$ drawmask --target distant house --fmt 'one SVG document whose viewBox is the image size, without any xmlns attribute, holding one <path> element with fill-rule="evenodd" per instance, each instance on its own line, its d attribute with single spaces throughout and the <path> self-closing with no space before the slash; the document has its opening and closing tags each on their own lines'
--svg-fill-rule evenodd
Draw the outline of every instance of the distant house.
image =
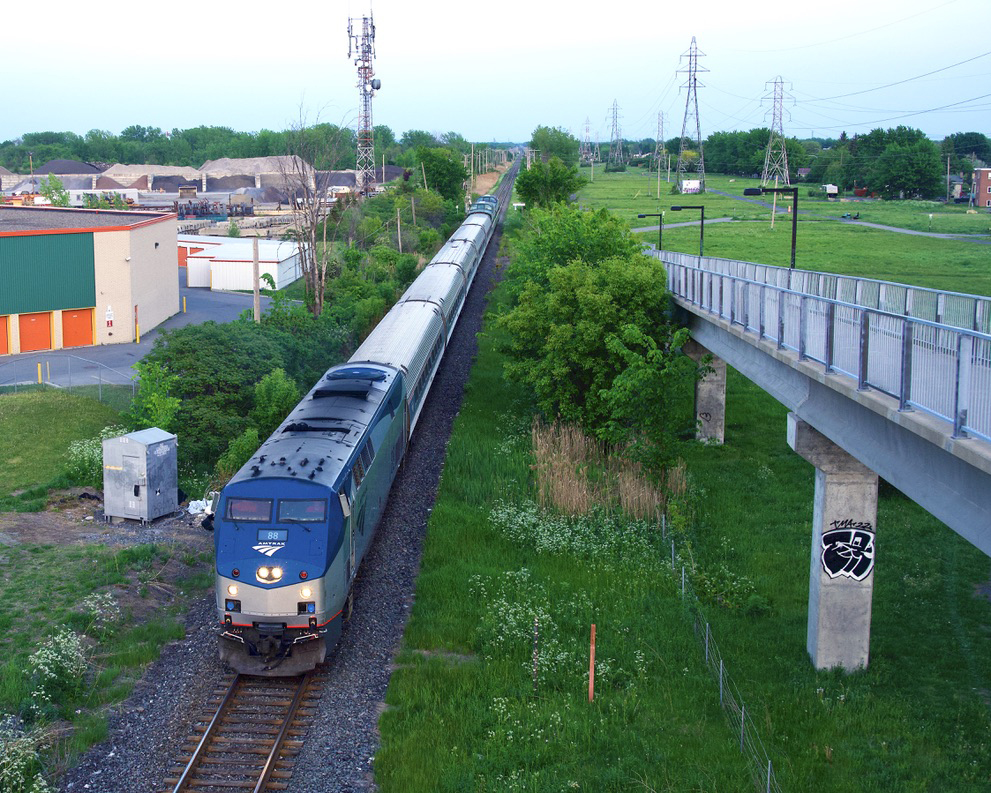
<svg viewBox="0 0 991 793">
<path fill-rule="evenodd" d="M 241 238 L 207 237 L 192 235 L 177 235 L 180 265 L 186 267 L 186 286 L 225 291 L 253 291 L 253 240 Z M 282 289 L 299 279 L 302 275 L 299 247 L 295 241 L 259 240 L 259 273 L 270 275 L 277 289 Z M 262 288 L 267 288 L 263 282 Z"/>
<path fill-rule="evenodd" d="M 991 207 L 991 168 L 978 168 L 973 171 L 972 190 L 972 194 L 974 198 L 974 206 Z"/>
</svg>

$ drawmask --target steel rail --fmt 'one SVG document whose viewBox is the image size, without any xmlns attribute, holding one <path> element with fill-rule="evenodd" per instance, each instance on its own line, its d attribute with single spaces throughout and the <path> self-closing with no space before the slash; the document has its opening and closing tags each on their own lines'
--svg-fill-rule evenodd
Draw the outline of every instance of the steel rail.
<svg viewBox="0 0 991 793">
<path fill-rule="evenodd" d="M 232 682 L 226 694 L 197 745 L 185 768 L 173 789 L 173 793 L 181 793 L 189 784 L 196 769 L 205 753 L 205 749 L 213 739 L 221 721 L 235 698 L 236 693 L 240 686 L 242 675 L 237 675 Z"/>
</svg>

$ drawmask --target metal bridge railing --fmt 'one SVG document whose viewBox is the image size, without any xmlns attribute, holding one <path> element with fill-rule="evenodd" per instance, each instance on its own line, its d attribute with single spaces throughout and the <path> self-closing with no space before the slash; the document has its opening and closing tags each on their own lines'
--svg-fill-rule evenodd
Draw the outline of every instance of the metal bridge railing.
<svg viewBox="0 0 991 793">
<path fill-rule="evenodd" d="M 991 336 L 988 325 L 991 320 L 991 300 L 982 297 L 939 292 L 883 282 L 682 254 L 662 252 L 671 293 L 778 346 L 798 353 L 800 359 L 822 363 L 826 372 L 853 377 L 859 389 L 873 388 L 899 400 L 899 410 L 918 409 L 952 423 L 953 437 L 977 436 L 991 441 Z M 916 316 L 923 307 L 927 317 Z"/>
</svg>

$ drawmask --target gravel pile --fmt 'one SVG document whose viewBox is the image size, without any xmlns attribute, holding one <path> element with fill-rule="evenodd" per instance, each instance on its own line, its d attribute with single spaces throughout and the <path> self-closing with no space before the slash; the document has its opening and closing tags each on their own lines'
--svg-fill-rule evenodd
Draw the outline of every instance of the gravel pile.
<svg viewBox="0 0 991 793">
<path fill-rule="evenodd" d="M 390 664 L 397 651 L 413 601 L 414 587 L 428 518 L 433 505 L 453 421 L 458 412 L 477 347 L 476 334 L 480 329 L 488 293 L 493 281 L 500 234 L 496 232 L 479 269 L 401 469 L 392 488 L 387 509 L 373 545 L 356 578 L 354 613 L 327 665 L 327 680 L 316 717 L 294 769 L 289 789 L 293 793 L 339 793 L 375 790 L 371 760 L 378 746 L 377 722 L 390 676 Z M 110 717 L 110 739 L 94 748 L 62 779 L 61 791 L 109 793 L 151 793 L 162 790 L 165 772 L 179 756 L 179 748 L 188 735 L 193 718 L 218 679 L 230 673 L 217 659 L 212 595 L 197 603 L 188 616 L 186 638 L 166 648 L 159 661 L 152 665 L 132 696 Z"/>
</svg>

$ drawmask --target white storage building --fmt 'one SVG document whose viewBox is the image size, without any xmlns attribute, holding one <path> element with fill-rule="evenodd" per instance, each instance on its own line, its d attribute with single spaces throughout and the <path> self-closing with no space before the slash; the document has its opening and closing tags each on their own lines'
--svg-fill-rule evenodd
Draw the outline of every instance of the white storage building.
<svg viewBox="0 0 991 793">
<path fill-rule="evenodd" d="M 178 245 L 184 249 L 187 275 L 187 287 L 202 287 L 223 291 L 251 291 L 253 287 L 252 279 L 253 265 L 253 240 L 179 235 Z M 270 274 L 277 289 L 281 289 L 293 283 L 302 276 L 299 247 L 296 241 L 258 240 L 259 252 L 259 274 Z"/>
</svg>

